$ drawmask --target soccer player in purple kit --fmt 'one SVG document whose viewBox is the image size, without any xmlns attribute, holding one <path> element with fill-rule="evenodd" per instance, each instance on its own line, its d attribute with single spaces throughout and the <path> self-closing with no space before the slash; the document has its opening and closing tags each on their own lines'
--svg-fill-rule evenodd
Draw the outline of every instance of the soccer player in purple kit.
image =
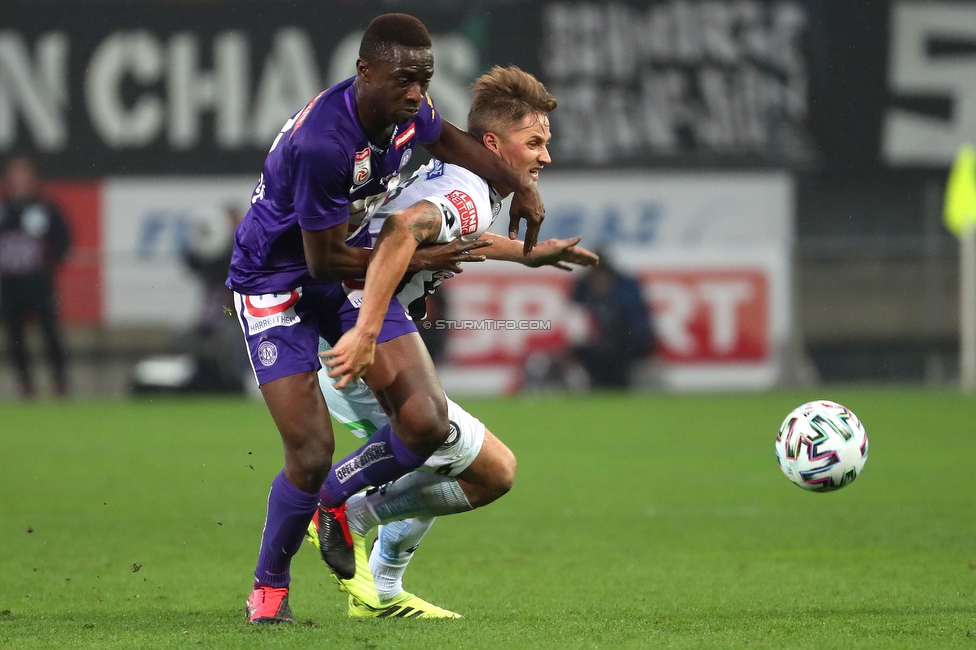
<svg viewBox="0 0 976 650">
<path fill-rule="evenodd" d="M 237 229 L 228 285 L 235 291 L 235 304 L 258 383 L 284 443 L 285 467 L 272 483 L 253 590 L 246 604 L 250 623 L 294 622 L 288 605 L 289 567 L 312 515 L 318 510 L 320 545 L 324 558 L 340 577 L 352 578 L 356 566 L 341 506 L 349 496 L 368 486 L 386 483 L 420 466 L 446 439 L 450 431 L 445 398 L 428 354 L 404 308 L 391 296 L 379 310 L 371 286 L 383 282 L 383 270 L 369 265 L 371 239 L 366 226 L 371 215 L 396 188 L 401 171 L 419 142 L 439 159 L 464 166 L 482 177 L 514 187 L 509 236 L 516 237 L 520 219 L 526 219 L 525 253 L 535 245 L 544 212 L 533 179 L 503 162 L 464 132 L 442 120 L 425 92 L 434 71 L 429 35 L 420 20 L 404 14 L 385 14 L 369 23 L 361 44 L 356 76 L 323 92 L 286 123 L 272 145 L 246 215 Z M 330 473 L 334 443 L 329 414 L 317 380 L 319 334 L 334 346 L 327 363 L 343 385 L 362 376 L 391 415 L 390 421 Z M 456 267 L 458 261 L 484 259 L 469 252 L 485 244 L 456 242 L 412 255 L 410 270 Z M 380 234 L 376 249 L 388 250 L 398 242 Z M 366 285 L 348 281 L 366 277 Z"/>
</svg>

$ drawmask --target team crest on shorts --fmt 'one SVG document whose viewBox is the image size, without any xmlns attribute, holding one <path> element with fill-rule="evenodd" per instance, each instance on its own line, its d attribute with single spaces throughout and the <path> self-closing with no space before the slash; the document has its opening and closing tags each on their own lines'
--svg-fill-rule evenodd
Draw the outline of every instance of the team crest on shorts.
<svg viewBox="0 0 976 650">
<path fill-rule="evenodd" d="M 268 367 L 274 364 L 277 359 L 278 353 L 276 345 L 269 341 L 263 341 L 258 347 L 257 355 L 261 364 Z"/>
</svg>

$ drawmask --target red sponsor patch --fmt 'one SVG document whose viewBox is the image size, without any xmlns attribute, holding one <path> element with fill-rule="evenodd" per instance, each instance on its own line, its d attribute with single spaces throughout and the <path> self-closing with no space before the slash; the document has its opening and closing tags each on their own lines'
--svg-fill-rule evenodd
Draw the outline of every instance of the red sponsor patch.
<svg viewBox="0 0 976 650">
<path fill-rule="evenodd" d="M 476 231 L 477 227 L 477 212 L 475 203 L 471 197 L 465 192 L 458 190 L 453 190 L 445 196 L 455 207 L 458 211 L 461 223 L 461 235 L 467 235 Z"/>
<path fill-rule="evenodd" d="M 394 141 L 396 150 L 400 148 L 414 136 L 416 131 L 415 123 L 411 123 L 408 129 L 401 134 L 396 137 Z"/>
</svg>

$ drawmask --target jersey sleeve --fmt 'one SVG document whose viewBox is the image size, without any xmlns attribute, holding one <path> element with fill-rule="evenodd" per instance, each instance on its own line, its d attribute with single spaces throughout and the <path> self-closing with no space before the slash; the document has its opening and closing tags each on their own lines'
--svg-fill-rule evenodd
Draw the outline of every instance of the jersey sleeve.
<svg viewBox="0 0 976 650">
<path fill-rule="evenodd" d="M 326 230 L 349 220 L 348 191 L 351 181 L 352 165 L 350 155 L 337 138 L 326 135 L 322 137 L 296 139 L 292 152 L 292 180 L 294 192 L 294 208 L 300 228 L 310 231 Z"/>
<path fill-rule="evenodd" d="M 451 171 L 437 180 L 438 192 L 426 195 L 423 199 L 439 207 L 442 214 L 441 232 L 436 243 L 447 243 L 459 237 L 469 241 L 476 239 L 490 227 L 493 217 L 487 185 L 484 181 L 465 169 L 452 165 L 447 168 Z"/>
<path fill-rule="evenodd" d="M 417 136 L 417 141 L 423 143 L 428 143 L 436 141 L 440 134 L 442 119 L 429 96 L 425 94 L 421 104 L 416 118 Z"/>
</svg>

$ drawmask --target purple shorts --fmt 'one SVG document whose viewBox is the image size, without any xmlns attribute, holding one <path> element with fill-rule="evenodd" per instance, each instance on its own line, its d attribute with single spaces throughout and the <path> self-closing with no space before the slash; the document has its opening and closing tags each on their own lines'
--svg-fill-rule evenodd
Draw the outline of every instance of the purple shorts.
<svg viewBox="0 0 976 650">
<path fill-rule="evenodd" d="M 319 336 L 334 346 L 341 336 L 356 324 L 362 297 L 362 280 L 307 285 L 283 292 L 252 296 L 235 293 L 235 307 L 242 328 L 257 382 L 261 385 L 285 376 L 306 372 L 316 372 L 322 367 L 317 356 Z M 376 343 L 381 343 L 418 330 L 398 300 L 393 297 Z"/>
</svg>

